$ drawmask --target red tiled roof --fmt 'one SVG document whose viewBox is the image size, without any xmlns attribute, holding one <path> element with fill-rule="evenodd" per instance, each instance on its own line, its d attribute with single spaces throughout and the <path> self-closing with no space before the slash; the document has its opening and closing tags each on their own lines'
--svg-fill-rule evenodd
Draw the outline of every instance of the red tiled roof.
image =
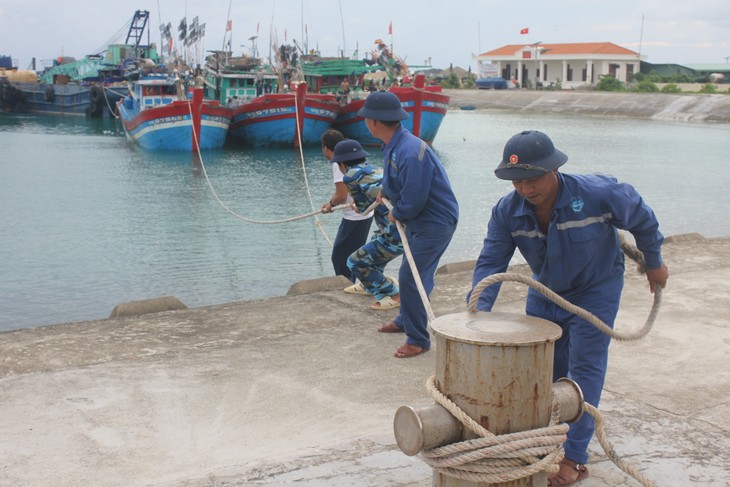
<svg viewBox="0 0 730 487">
<path fill-rule="evenodd" d="M 634 55 L 638 56 L 638 53 L 609 42 L 596 42 L 594 43 L 577 43 L 547 44 L 543 43 L 539 44 L 540 48 L 545 50 L 545 55 L 584 55 L 588 54 L 603 55 Z M 506 45 L 497 49 L 482 54 L 479 56 L 513 56 L 519 51 L 526 47 L 535 46 L 530 44 L 518 44 L 514 45 Z"/>
</svg>

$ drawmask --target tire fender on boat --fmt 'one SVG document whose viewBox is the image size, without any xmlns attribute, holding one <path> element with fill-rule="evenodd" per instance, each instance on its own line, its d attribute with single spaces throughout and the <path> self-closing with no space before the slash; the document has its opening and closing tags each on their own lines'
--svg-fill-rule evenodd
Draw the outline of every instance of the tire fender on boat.
<svg viewBox="0 0 730 487">
<path fill-rule="evenodd" d="M 102 87 L 98 86 L 99 85 L 95 85 L 90 88 L 89 94 L 89 98 L 92 103 L 92 104 L 96 104 L 100 102 L 102 100 L 103 96 Z"/>
<path fill-rule="evenodd" d="M 103 116 L 104 104 L 104 99 L 103 87 L 95 85 L 90 88 L 89 92 L 89 96 L 90 102 L 87 108 L 86 113 L 87 116 L 95 118 Z"/>
<path fill-rule="evenodd" d="M 45 100 L 49 102 L 53 101 L 55 97 L 55 93 L 53 87 L 49 85 L 46 90 L 45 93 Z"/>
</svg>

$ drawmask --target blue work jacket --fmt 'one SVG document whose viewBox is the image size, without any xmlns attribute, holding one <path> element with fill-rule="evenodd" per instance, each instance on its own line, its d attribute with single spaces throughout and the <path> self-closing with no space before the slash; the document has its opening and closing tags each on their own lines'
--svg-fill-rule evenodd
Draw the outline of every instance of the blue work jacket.
<svg viewBox="0 0 730 487">
<path fill-rule="evenodd" d="M 546 235 L 540 230 L 533 206 L 515 191 L 503 197 L 492 210 L 487 236 L 475 268 L 472 288 L 485 277 L 505 271 L 517 247 L 530 267 L 535 279 L 568 300 L 573 302 L 584 291 L 605 285 L 607 293 L 620 290 L 623 282 L 624 256 L 619 243 L 617 229 L 627 230 L 634 236 L 637 246 L 643 253 L 649 270 L 662 266 L 661 247 L 663 240 L 656 217 L 636 190 L 629 184 L 617 182 L 615 178 L 599 175 L 574 175 L 558 173 L 559 188 Z M 477 309 L 490 311 L 499 292 L 499 283 L 486 288 L 480 297 Z M 531 288 L 529 292 L 532 297 L 543 297 Z"/>
<path fill-rule="evenodd" d="M 392 214 L 398 220 L 402 222 L 413 232 L 424 231 L 430 233 L 438 231 L 445 225 L 455 225 L 458 220 L 458 204 L 444 168 L 431 148 L 423 141 L 401 126 L 396 131 L 389 143 L 384 146 L 384 164 L 383 193 L 391 202 L 393 206 Z"/>
</svg>

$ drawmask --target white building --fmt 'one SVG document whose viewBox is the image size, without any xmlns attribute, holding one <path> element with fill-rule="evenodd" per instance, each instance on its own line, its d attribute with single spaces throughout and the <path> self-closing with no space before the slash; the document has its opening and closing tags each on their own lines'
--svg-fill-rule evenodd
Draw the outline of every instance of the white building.
<svg viewBox="0 0 730 487">
<path fill-rule="evenodd" d="M 539 87 L 560 84 L 563 89 L 567 89 L 596 84 L 603 75 L 611 75 L 625 83 L 631 74 L 640 72 L 640 54 L 609 42 L 557 44 L 540 43 L 520 45 L 509 45 L 472 57 L 478 62 L 480 74 L 500 76 L 522 87 Z"/>
</svg>

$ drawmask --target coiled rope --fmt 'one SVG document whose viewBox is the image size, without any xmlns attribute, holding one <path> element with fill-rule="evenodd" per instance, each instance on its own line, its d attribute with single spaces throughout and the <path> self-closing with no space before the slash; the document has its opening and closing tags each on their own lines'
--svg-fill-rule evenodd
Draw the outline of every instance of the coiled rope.
<svg viewBox="0 0 730 487">
<path fill-rule="evenodd" d="M 567 440 L 568 424 L 559 423 L 559 404 L 553 399 L 551 417 L 548 427 L 507 434 L 494 435 L 471 418 L 454 403 L 438 390 L 434 376 L 427 381 L 426 387 L 437 402 L 447 410 L 479 438 L 460 442 L 424 451 L 421 456 L 432 468 L 446 475 L 475 482 L 500 483 L 514 481 L 543 471 L 550 472 L 557 472 L 559 463 L 564 455 L 562 445 Z"/>
</svg>

